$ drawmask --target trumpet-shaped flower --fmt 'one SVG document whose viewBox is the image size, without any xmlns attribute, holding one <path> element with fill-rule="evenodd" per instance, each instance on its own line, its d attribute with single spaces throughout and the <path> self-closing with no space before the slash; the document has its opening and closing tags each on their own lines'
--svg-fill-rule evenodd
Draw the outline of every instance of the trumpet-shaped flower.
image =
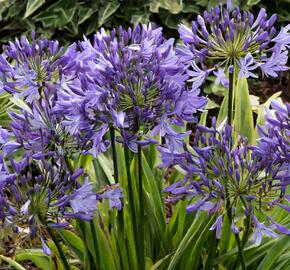
<svg viewBox="0 0 290 270">
<path fill-rule="evenodd" d="M 282 157 L 278 160 L 278 153 L 271 150 L 265 154 L 267 146 L 263 144 L 273 141 L 263 137 L 260 146 L 255 147 L 248 145 L 246 139 L 239 138 L 235 147 L 229 148 L 232 134 L 232 128 L 226 125 L 220 132 L 216 127 L 214 118 L 212 128 L 198 126 L 193 148 L 185 147 L 171 149 L 164 146 L 159 148 L 164 166 L 179 165 L 185 172 L 185 178 L 181 181 L 177 182 L 166 188 L 164 192 L 169 193 L 169 200 L 173 201 L 185 198 L 193 201 L 187 207 L 187 212 L 207 211 L 209 215 L 215 215 L 219 217 L 211 228 L 216 231 L 216 237 L 220 237 L 223 215 L 228 215 L 227 210 L 229 204 L 234 210 L 232 214 L 231 227 L 235 234 L 239 233 L 235 222 L 242 224 L 243 219 L 248 218 L 254 221 L 254 228 L 253 241 L 259 244 L 262 233 L 275 237 L 276 233 L 271 231 L 276 228 L 279 233 L 290 233 L 284 227 L 271 218 L 269 210 L 276 206 L 290 212 L 289 207 L 281 202 L 285 200 L 289 200 L 290 196 L 286 193 L 289 182 L 289 159 Z M 285 114 L 288 113 L 285 105 L 275 104 L 280 109 L 274 120 L 275 126 L 284 126 Z M 273 147 L 280 153 L 279 145 L 281 139 L 277 139 L 277 143 L 273 142 Z M 272 118 L 268 117 L 270 123 Z M 289 156 L 289 146 L 287 152 Z M 280 119 L 279 123 L 276 118 Z"/>
<path fill-rule="evenodd" d="M 280 101 L 274 100 L 271 104 L 271 110 L 268 110 L 266 117 L 266 121 L 264 126 L 260 126 L 258 130 L 261 137 L 258 140 L 258 147 L 254 150 L 264 158 L 265 162 L 269 162 L 268 166 L 274 166 L 280 164 L 284 169 L 283 176 L 284 174 L 285 183 L 290 180 L 290 127 L 290 104 L 288 103 L 284 104 Z"/>
<path fill-rule="evenodd" d="M 31 237 L 43 236 L 43 227 L 48 226 L 56 228 L 66 227 L 71 219 L 91 220 L 97 210 L 97 203 L 102 199 L 108 199 L 112 207 L 120 209 L 122 205 L 120 199 L 122 196 L 122 190 L 120 187 L 115 193 L 108 192 L 104 195 L 93 191 L 92 183 L 89 183 L 85 175 L 85 182 L 82 186 L 78 180 L 83 174 L 83 169 L 76 169 L 74 173 L 69 173 L 66 168 L 59 164 L 54 164 L 44 159 L 36 161 L 27 156 L 23 157 L 22 161 L 18 161 L 11 159 L 6 163 L 2 155 L 0 159 L 1 176 L 0 183 L 0 226 L 11 226 L 20 228 L 29 224 Z M 42 239 L 42 245 L 44 250 L 48 255 L 49 249 Z M 7 220 L 11 221 L 9 223 L 5 222 Z"/>
<path fill-rule="evenodd" d="M 286 65 L 288 54 L 288 50 L 290 43 L 290 25 L 283 27 L 277 35 L 274 25 L 277 18 L 275 14 L 268 18 L 264 8 L 261 9 L 256 19 L 252 13 L 248 11 L 241 12 L 238 7 L 233 8 L 230 0 L 225 9 L 222 4 L 215 7 L 211 7 L 209 11 L 204 11 L 203 16 L 198 15 L 196 21 L 192 21 L 191 28 L 180 24 L 179 29 L 180 38 L 183 40 L 184 45 L 179 45 L 177 52 L 187 66 L 192 65 L 194 71 L 188 70 L 188 74 L 193 82 L 193 88 L 198 88 L 205 80 L 208 75 L 214 70 L 223 69 L 227 72 L 230 65 L 238 69 L 239 77 L 256 77 L 255 71 L 258 69 L 262 70 L 263 75 L 277 77 L 280 72 L 288 69 Z M 218 77 L 216 82 L 222 82 L 224 86 L 228 86 L 225 80 L 221 81 Z M 282 61 L 277 59 L 283 59 Z"/>
<path fill-rule="evenodd" d="M 32 39 L 31 44 L 25 36 L 22 36 L 20 40 L 16 38 L 15 42 L 11 42 L 4 47 L 4 52 L 0 57 L 0 61 L 1 65 L 0 69 L 2 81 L 0 92 L 6 91 L 13 94 L 18 97 L 23 97 L 29 104 L 35 99 L 39 99 L 45 88 L 56 83 L 59 75 L 59 71 L 58 60 L 62 54 L 63 49 L 59 47 L 58 41 L 51 41 L 43 38 L 38 41 L 35 40 L 34 32 L 31 34 Z"/>
<path fill-rule="evenodd" d="M 205 106 L 206 99 L 198 97 L 198 92 L 190 92 L 186 89 L 185 82 L 188 76 L 183 74 L 184 68 L 182 63 L 174 51 L 173 39 L 164 40 L 161 28 L 154 29 L 150 24 L 127 29 L 119 28 L 108 33 L 103 30 L 95 35 L 93 44 L 87 39 L 79 43 L 80 51 L 72 52 L 75 57 L 70 61 L 74 63 L 67 65 L 74 68 L 63 68 L 64 74 L 62 81 L 62 86 L 59 92 L 59 99 L 55 111 L 64 115 L 69 126 L 76 132 L 80 134 L 85 134 L 86 140 L 91 141 L 97 140 L 99 145 L 110 126 L 117 128 L 122 136 L 122 142 L 132 139 L 139 143 L 138 138 L 147 135 L 164 119 L 169 119 L 161 125 L 170 125 L 174 115 L 180 125 L 184 118 L 194 120 L 196 111 Z M 105 143 L 102 149 L 97 149 L 94 143 L 91 151 L 95 156 L 109 145 Z M 192 109 L 191 113 L 182 109 L 182 104 L 190 102 Z M 162 128 L 163 136 L 174 136 L 169 128 Z M 76 58 L 82 61 L 81 67 L 76 59 Z M 145 145 L 146 137 L 141 143 Z M 128 145 L 129 141 L 124 143 Z"/>
</svg>

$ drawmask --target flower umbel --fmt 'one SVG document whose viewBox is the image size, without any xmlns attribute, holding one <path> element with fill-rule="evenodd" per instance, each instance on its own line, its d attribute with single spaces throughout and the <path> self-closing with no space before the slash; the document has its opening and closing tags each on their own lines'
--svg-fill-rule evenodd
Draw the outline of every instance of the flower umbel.
<svg viewBox="0 0 290 270">
<path fill-rule="evenodd" d="M 276 205 L 288 211 L 288 207 L 282 203 L 283 199 L 287 200 L 290 196 L 286 194 L 286 187 L 289 183 L 284 180 L 286 175 L 285 166 L 289 168 L 289 161 L 273 162 L 269 165 L 269 158 L 276 159 L 275 155 L 271 155 L 266 161 L 261 151 L 257 151 L 257 148 L 248 145 L 247 140 L 240 138 L 233 150 L 229 148 L 232 134 L 232 130 L 230 126 L 225 126 L 222 131 L 218 131 L 213 120 L 213 127 L 198 126 L 193 149 L 184 150 L 180 149 L 171 153 L 171 161 L 170 165 L 178 164 L 186 173 L 184 180 L 177 182 L 165 189 L 170 195 L 170 200 L 185 198 L 193 200 L 187 207 L 187 212 L 200 211 L 206 211 L 211 215 L 215 215 L 219 217 L 211 229 L 216 229 L 216 235 L 219 239 L 221 231 L 223 215 L 227 214 L 228 205 L 232 206 L 233 211 L 232 220 L 230 220 L 232 230 L 235 234 L 239 233 L 236 223 L 243 227 L 243 221 L 246 217 L 254 220 L 255 231 L 253 237 L 258 245 L 260 238 L 254 236 L 260 231 L 268 232 L 276 227 L 279 233 L 283 233 L 283 230 L 279 230 L 277 226 L 284 227 L 274 221 L 271 217 L 271 211 Z M 168 149 L 160 146 L 161 159 L 168 154 Z M 289 230 L 284 229 L 284 233 L 289 234 Z M 165 162 L 168 166 L 168 160 L 164 159 Z M 271 236 L 276 235 L 272 232 Z"/>
<path fill-rule="evenodd" d="M 58 41 L 53 41 L 42 38 L 38 41 L 35 40 L 34 32 L 31 34 L 32 39 L 31 44 L 25 36 L 22 36 L 20 40 L 16 39 L 15 42 L 11 42 L 6 46 L 4 48 L 4 52 L 0 57 L 0 61 L 1 65 L 0 70 L 2 73 L 2 86 L 0 92 L 6 91 L 20 97 L 24 97 L 27 102 L 31 103 L 35 98 L 37 99 L 41 96 L 43 89 L 51 85 L 55 84 L 58 78 L 59 72 L 58 60 L 62 54 L 63 49 L 59 47 Z"/>
<path fill-rule="evenodd" d="M 92 145 L 92 153 L 96 155 L 107 148 L 107 144 L 101 149 L 97 149 L 95 141 L 101 142 L 110 125 L 119 130 L 122 137 L 122 142 L 127 145 L 136 144 L 138 137 L 146 135 L 160 123 L 167 126 L 172 122 L 171 118 L 174 114 L 181 124 L 184 118 L 195 120 L 196 110 L 204 107 L 206 100 L 198 96 L 198 91 L 188 91 L 185 86 L 186 75 L 183 75 L 183 66 L 175 52 L 172 39 L 167 40 L 163 39 L 161 27 L 155 29 L 150 25 L 137 26 L 133 29 L 129 28 L 126 30 L 120 27 L 108 33 L 103 29 L 95 35 L 93 44 L 88 40 L 79 43 L 80 51 L 77 56 L 82 62 L 81 67 L 76 60 L 71 71 L 65 71 L 63 86 L 60 92 L 57 112 L 63 113 L 66 117 L 69 125 L 75 126 L 74 130 L 86 135 L 88 140 Z M 191 101 L 192 111 L 186 110 L 185 95 L 187 104 Z M 163 129 L 166 135 L 172 136 L 169 129 Z M 143 140 L 143 145 L 149 142 Z M 135 147 L 130 147 L 134 152 Z"/>
<path fill-rule="evenodd" d="M 223 77 L 223 72 L 232 65 L 239 69 L 238 77 L 255 77 L 254 71 L 260 68 L 264 75 L 276 77 L 280 71 L 287 70 L 288 49 L 290 41 L 289 25 L 281 29 L 280 33 L 277 36 L 274 24 L 277 18 L 275 14 L 268 18 L 264 8 L 261 9 L 256 19 L 250 11 L 245 11 L 241 12 L 237 6 L 233 10 L 229 4 L 226 9 L 221 4 L 203 13 L 203 16 L 198 15 L 196 21 L 193 21 L 190 28 L 184 25 L 179 25 L 179 34 L 185 45 L 177 47 L 177 52 L 187 65 L 194 61 L 194 66 L 198 65 L 199 72 L 192 73 L 189 69 L 188 74 L 192 77 L 191 81 L 199 78 L 199 85 L 193 84 L 193 87 L 198 87 L 213 70 L 219 70 L 218 75 Z M 221 81 L 226 88 L 228 83 L 225 81 Z"/>
<path fill-rule="evenodd" d="M 71 219 L 91 220 L 97 211 L 97 204 L 102 199 L 109 199 L 111 207 L 120 209 L 122 206 L 120 199 L 122 196 L 122 189 L 118 188 L 115 192 L 109 192 L 99 195 L 93 190 L 93 186 L 83 174 L 83 169 L 76 169 L 74 173 L 69 173 L 65 168 L 60 165 L 54 164 L 43 159 L 37 161 L 25 156 L 21 162 L 11 159 L 6 163 L 1 155 L 0 166 L 1 171 L 0 190 L 0 226 L 11 226 L 18 230 L 29 225 L 31 237 L 42 236 L 47 225 L 53 228 L 61 228 L 66 227 Z M 82 186 L 78 179 L 84 176 L 85 182 Z M 46 247 L 44 241 L 42 244 L 44 248 Z M 5 220 L 9 220 L 8 224 Z"/>
</svg>

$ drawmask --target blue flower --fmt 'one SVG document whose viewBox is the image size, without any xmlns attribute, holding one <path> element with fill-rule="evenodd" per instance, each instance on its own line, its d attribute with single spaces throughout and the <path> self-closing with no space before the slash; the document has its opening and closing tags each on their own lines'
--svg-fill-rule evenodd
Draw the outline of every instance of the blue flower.
<svg viewBox="0 0 290 270">
<path fill-rule="evenodd" d="M 283 226 L 271 218 L 269 210 L 275 207 L 279 207 L 290 213 L 290 207 L 282 203 L 284 199 L 289 200 L 290 196 L 287 192 L 287 188 L 290 183 L 289 172 L 289 127 L 288 107 L 276 101 L 271 107 L 276 108 L 276 113 L 268 113 L 265 128 L 269 130 L 269 134 L 262 129 L 263 134 L 257 147 L 248 145 L 247 140 L 240 137 L 233 148 L 229 147 L 233 129 L 227 125 L 220 130 L 216 126 L 216 120 L 213 119 L 212 128 L 198 125 L 193 148 L 189 146 L 185 147 L 180 144 L 173 148 L 171 144 L 159 147 L 160 155 L 162 162 L 161 166 L 165 167 L 177 165 L 184 171 L 184 178 L 164 189 L 168 196 L 167 200 L 172 202 L 183 199 L 188 200 L 187 212 L 207 211 L 209 215 L 214 215 L 218 217 L 211 229 L 216 231 L 216 238 L 220 237 L 222 225 L 222 216 L 226 214 L 228 205 L 234 210 L 230 221 L 233 233 L 240 233 L 235 224 L 236 214 L 239 219 L 253 218 L 255 225 L 255 231 L 252 239 L 258 244 L 263 233 L 275 237 L 277 233 L 271 232 L 274 228 L 280 233 L 290 233 Z M 264 224 L 258 222 L 258 218 L 265 220 Z M 274 137 L 266 137 L 272 133 Z"/>
<path fill-rule="evenodd" d="M 232 2 L 227 0 L 227 6 L 225 9 L 221 3 L 215 7 L 211 7 L 209 11 L 204 11 L 203 16 L 198 15 L 196 21 L 192 21 L 192 24 L 190 28 L 184 25 L 179 25 L 179 33 L 184 45 L 177 46 L 177 52 L 184 63 L 187 67 L 193 66 L 193 71 L 188 70 L 188 73 L 191 77 L 189 81 L 193 81 L 193 88 L 199 88 L 211 72 L 221 69 L 228 73 L 229 66 L 233 65 L 239 69 L 239 77 L 256 77 L 255 71 L 261 68 L 263 75 L 276 77 L 280 72 L 288 69 L 286 65 L 290 40 L 289 25 L 281 29 L 280 33 L 276 35 L 276 30 L 273 26 L 277 18 L 275 14 L 268 18 L 265 9 L 261 8 L 256 20 L 253 14 L 248 11 L 241 12 L 238 7 L 232 8 Z M 217 79 L 217 82 L 222 82 L 226 87 L 225 80 Z M 219 72 L 214 75 L 222 75 Z"/>
<path fill-rule="evenodd" d="M 39 99 L 44 89 L 51 84 L 55 84 L 58 78 L 59 72 L 58 60 L 62 54 L 62 48 L 59 48 L 58 41 L 52 41 L 42 38 L 38 41 L 35 40 L 34 32 L 31 35 L 32 40 L 30 44 L 25 36 L 22 36 L 20 40 L 16 39 L 15 42 L 9 42 L 9 44 L 4 47 L 4 52 L 0 57 L 0 61 L 2 65 L 0 69 L 2 79 L 2 88 L 0 92 L 5 91 L 13 94 L 18 97 L 23 97 L 29 104 L 35 99 Z"/>
<path fill-rule="evenodd" d="M 189 92 L 185 84 L 187 77 L 184 73 L 184 66 L 175 52 L 173 39 L 167 40 L 163 38 L 161 28 L 154 28 L 150 25 L 138 25 L 133 29 L 129 28 L 126 30 L 120 27 L 108 33 L 103 29 L 95 35 L 93 43 L 86 39 L 78 44 L 81 50 L 64 54 L 65 59 L 66 65 L 63 65 L 63 75 L 55 112 L 62 114 L 66 119 L 65 123 L 75 132 L 79 134 L 88 143 L 97 141 L 97 144 L 93 143 L 90 152 L 95 156 L 106 150 L 109 145 L 105 142 L 101 148 L 99 146 L 109 128 L 114 126 L 122 136 L 122 142 L 127 145 L 139 143 L 145 146 L 150 134 L 159 135 L 156 131 L 170 130 L 165 125 L 171 126 L 177 120 L 182 126 L 185 119 L 195 121 L 195 115 L 197 110 L 205 107 L 206 99 L 198 96 L 198 92 Z M 182 110 L 181 104 L 185 104 L 185 98 L 193 109 Z M 168 120 L 162 124 L 163 128 L 155 128 L 163 118 Z M 70 53 L 72 57 L 71 62 L 67 65 Z M 81 60 L 81 66 L 75 59 Z"/>
<path fill-rule="evenodd" d="M 55 228 L 62 228 L 70 224 L 69 221 L 72 219 L 91 220 L 97 211 L 98 203 L 103 199 L 109 200 L 111 207 L 121 208 L 122 189 L 118 188 L 101 194 L 94 192 L 92 183 L 88 182 L 87 177 L 83 175 L 83 169 L 76 169 L 73 173 L 69 173 L 66 168 L 59 162 L 54 164 L 44 159 L 34 160 L 26 155 L 21 162 L 9 158 L 9 163 L 1 155 L 0 164 L 0 221 L 4 226 L 21 227 L 29 224 L 31 238 L 38 237 L 42 238 L 44 233 L 43 229 L 47 226 Z M 42 240 L 42 245 L 45 253 L 49 255 L 49 249 Z M 78 179 L 84 176 L 85 180 L 84 184 L 80 184 Z M 12 221 L 7 224 L 7 220 Z"/>
</svg>

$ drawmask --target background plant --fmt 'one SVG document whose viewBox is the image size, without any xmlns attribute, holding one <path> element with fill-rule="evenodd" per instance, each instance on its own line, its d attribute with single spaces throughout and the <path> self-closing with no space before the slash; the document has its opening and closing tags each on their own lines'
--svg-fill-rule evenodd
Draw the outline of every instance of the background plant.
<svg viewBox="0 0 290 270">
<path fill-rule="evenodd" d="M 0 260 L 22 270 L 20 263 L 26 266 L 28 261 L 43 269 L 63 269 L 64 264 L 59 250 L 63 250 L 72 269 L 138 269 L 140 264 L 140 238 L 136 237 L 142 219 L 144 230 L 144 261 L 146 269 L 213 269 L 236 269 L 238 249 L 234 234 L 230 234 L 231 227 L 235 231 L 246 226 L 236 215 L 234 227 L 226 216 L 221 227 L 215 216 L 211 218 L 205 213 L 186 214 L 187 201 L 176 201 L 176 196 L 182 197 L 188 186 L 181 186 L 174 191 L 174 199 L 161 191 L 168 185 L 178 186 L 184 177 L 188 176 L 187 166 L 172 166 L 167 170 L 159 168 L 159 154 L 155 145 L 147 141 L 147 147 L 141 150 L 139 142 L 134 141 L 136 154 L 123 147 L 119 142 L 129 138 L 122 132 L 127 126 L 112 128 L 126 121 L 119 106 L 113 107 L 118 113 L 114 114 L 112 110 L 106 110 L 107 120 L 100 121 L 110 123 L 104 130 L 101 142 L 95 143 L 102 151 L 94 156 L 88 154 L 92 142 L 84 129 L 79 133 L 67 128 L 75 123 L 68 112 L 60 114 L 60 108 L 56 108 L 57 93 L 62 89 L 62 94 L 75 98 L 75 104 L 64 104 L 72 99 L 62 98 L 63 105 L 70 106 L 75 118 L 79 113 L 76 106 L 82 104 L 90 118 L 90 123 L 95 121 L 95 114 L 90 110 L 95 107 L 91 97 L 100 93 L 98 77 L 107 75 L 99 65 L 97 73 L 90 69 L 91 63 L 83 65 L 89 58 L 103 64 L 108 69 L 114 55 L 114 34 L 102 30 L 93 38 L 72 45 L 67 50 L 59 50 L 56 42 L 49 42 L 42 38 L 31 46 L 25 37 L 5 47 L 1 60 L 1 88 L 9 93 L 2 93 L 1 124 L 7 129 L 1 129 L 1 152 L 21 158 L 23 149 L 35 159 L 45 158 L 63 166 L 71 174 L 80 167 L 98 194 L 98 210 L 91 221 L 71 221 L 71 225 L 55 231 L 60 247 L 56 246 L 52 238 L 44 233 L 46 255 L 41 249 L 41 241 L 18 241 L 19 237 L 28 233 L 24 228 L 23 234 L 16 234 L 12 230 L 0 229 L 0 236 L 5 238 L 2 247 Z M 175 21 L 189 23 L 196 17 L 192 11 L 200 13 L 209 2 L 200 1 L 191 3 L 183 2 L 143 2 L 137 7 L 135 2 L 102 2 L 96 3 L 75 1 L 73 6 L 66 6 L 65 1 L 29 1 L 20 6 L 3 4 L 4 25 L 12 20 L 7 14 L 17 14 L 17 20 L 9 26 L 16 32 L 5 31 L 6 38 L 18 33 L 19 22 L 30 23 L 27 31 L 35 27 L 37 40 L 40 32 L 59 39 L 61 44 L 67 44 L 80 38 L 81 32 L 92 33 L 96 24 L 112 28 L 120 24 L 126 25 L 150 19 L 164 26 L 166 36 L 176 35 Z M 284 153 L 274 161 L 265 159 L 276 169 L 282 161 L 287 171 L 289 163 L 287 154 L 289 143 L 287 139 L 289 106 L 284 107 L 274 102 L 272 106 L 276 113 L 264 113 L 280 93 L 275 93 L 268 101 L 255 108 L 258 123 L 262 124 L 265 120 L 268 131 L 260 130 L 261 139 L 258 150 Z M 289 237 L 263 238 L 259 247 L 250 242 L 244 243 L 245 266 L 249 269 L 282 269 L 289 264 Z M 187 130 L 184 126 L 175 126 L 174 115 L 169 115 L 172 126 L 170 132 L 182 136 L 176 141 L 170 141 L 170 136 L 164 140 L 166 125 L 155 125 L 157 121 L 150 121 L 150 128 L 141 130 L 142 137 L 156 128 L 153 140 L 161 144 L 172 142 L 163 156 L 168 164 L 174 164 L 176 160 L 181 159 L 177 150 L 185 148 L 186 153 L 192 153 L 188 137 L 181 143 Z M 271 224 L 277 229 L 288 233 L 289 218 L 287 200 L 274 202 L 284 209 L 277 207 L 270 213 L 275 223 Z M 243 108 L 242 97 L 247 85 L 244 79 L 235 86 L 240 90 L 239 108 Z M 98 38 L 110 46 L 111 53 L 105 54 L 95 43 Z M 190 120 L 190 106 L 196 105 L 196 98 L 192 103 L 186 94 L 179 104 L 187 103 L 189 109 L 185 120 Z M 241 140 L 235 147 L 232 162 L 234 168 L 238 153 L 247 142 Z M 160 52 L 165 58 L 172 53 L 173 43 L 167 42 Z M 134 224 L 132 211 L 138 218 L 143 205 L 139 198 L 143 190 L 144 217 Z M 131 53 L 139 59 L 138 51 L 145 52 L 150 47 L 133 45 Z M 212 114 L 208 110 L 201 114 L 200 124 L 205 124 Z M 209 145 L 214 136 L 200 136 L 200 142 Z M 111 88 L 122 93 L 122 87 L 115 89 L 110 80 L 106 85 L 107 90 Z M 83 98 L 88 82 L 91 90 L 88 98 Z M 254 1 L 242 1 L 241 6 L 251 6 Z M 117 63 L 117 73 L 128 73 Z M 209 101 L 206 109 L 218 106 L 214 102 Z M 120 184 L 124 189 L 121 211 Z M 221 234 L 220 240 L 216 240 L 216 232 L 211 232 L 210 227 Z M 248 117 L 252 112 L 252 105 L 247 114 L 241 113 L 241 117 Z M 124 110 L 129 115 L 135 115 L 137 111 Z M 134 103 L 136 96 L 128 95 L 133 99 L 126 102 Z M 128 182 L 132 184 L 132 191 L 129 195 Z M 78 200 L 84 199 L 81 194 L 75 194 Z M 213 129 L 204 127 L 204 131 L 211 133 Z M 219 188 L 218 183 L 213 183 L 212 189 Z M 199 95 L 200 91 L 193 91 L 193 97 Z M 252 223 L 261 229 L 264 224 Z M 106 55 L 106 61 L 100 61 L 102 55 Z M 75 84 L 65 82 L 75 78 Z M 126 131 L 135 135 L 136 129 Z M 28 10 L 27 19 L 21 17 Z M 79 14 L 85 14 L 83 23 Z M 206 155 L 206 149 L 197 149 Z M 236 170 L 233 178 L 239 179 Z M 79 182 L 83 183 L 84 177 L 80 176 Z M 139 77 L 140 69 L 133 76 Z M 44 54 L 36 48 L 44 48 Z M 149 105 L 156 106 L 155 99 Z M 123 140 L 114 141 L 118 137 L 123 137 Z M 269 227 L 267 232 L 275 235 Z M 238 232 L 242 237 L 248 233 Z M 257 5 L 252 9 L 257 13 Z M 111 102 L 103 102 L 106 107 Z M 289 194 L 286 189 L 282 194 Z M 35 54 L 30 53 L 31 47 Z M 84 76 L 84 70 L 89 72 Z M 267 152 L 267 157 L 273 156 Z M 234 214 L 244 214 L 238 211 Z"/>
<path fill-rule="evenodd" d="M 33 29 L 38 35 L 43 34 L 48 38 L 54 38 L 58 40 L 63 44 L 67 44 L 78 39 L 81 39 L 84 34 L 87 35 L 92 33 L 99 27 L 113 28 L 117 25 L 122 25 L 125 27 L 138 23 L 146 23 L 150 20 L 165 28 L 165 33 L 177 35 L 177 25 L 182 22 L 183 23 L 192 21 L 196 15 L 201 13 L 205 9 L 218 4 L 217 0 L 206 1 L 202 0 L 194 1 L 187 0 L 185 1 L 171 0 L 159 1 L 155 0 L 145 1 L 140 0 L 136 1 L 120 1 L 116 0 L 112 1 L 82 1 L 74 0 L 69 2 L 64 0 L 55 1 L 49 0 L 26 0 L 24 1 L 13 0 L 9 1 L 2 1 L 0 5 L 1 23 L 0 30 L 2 43 L 14 39 L 14 37 L 24 34 L 29 35 Z M 272 3 L 268 1 L 250 0 L 234 1 L 243 9 L 265 7 L 271 15 L 275 13 L 280 14 L 279 19 L 281 23 L 289 21 L 289 13 L 287 9 L 288 0 L 281 0 Z"/>
</svg>

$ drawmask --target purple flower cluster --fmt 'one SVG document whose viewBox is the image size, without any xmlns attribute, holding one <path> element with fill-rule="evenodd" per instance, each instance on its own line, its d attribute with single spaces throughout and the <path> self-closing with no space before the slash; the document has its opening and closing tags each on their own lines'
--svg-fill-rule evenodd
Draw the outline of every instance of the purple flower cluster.
<svg viewBox="0 0 290 270">
<path fill-rule="evenodd" d="M 36 161 L 26 155 L 20 162 L 10 158 L 9 162 L 6 163 L 2 155 L 0 158 L 0 172 L 1 176 L 0 183 L 0 226 L 12 226 L 15 230 L 19 230 L 29 225 L 30 231 L 30 235 L 33 239 L 37 236 L 42 237 L 43 229 L 46 225 L 56 228 L 62 228 L 68 225 L 70 219 L 91 220 L 97 209 L 97 204 L 101 199 L 106 198 L 110 200 L 110 208 L 115 207 L 120 209 L 121 205 L 122 190 L 118 187 L 114 191 L 110 189 L 101 194 L 94 193 L 92 184 L 88 182 L 87 177 L 84 175 L 84 184 L 82 185 L 78 182 L 78 178 L 83 177 L 83 169 L 76 169 L 74 173 L 70 173 L 58 163 L 54 165 L 50 162 L 44 159 Z M 113 192 L 113 197 L 109 194 Z"/>
<path fill-rule="evenodd" d="M 288 103 L 284 104 L 280 101 L 274 100 L 271 104 L 271 109 L 273 110 L 268 110 L 266 117 L 266 122 L 262 127 L 258 127 L 259 131 L 260 138 L 258 141 L 258 148 L 260 152 L 261 156 L 267 159 L 271 157 L 270 161 L 274 164 L 284 163 L 290 165 L 290 104 Z M 290 168 L 289 170 L 289 177 L 290 175 Z"/>
<path fill-rule="evenodd" d="M 30 104 L 36 97 L 36 99 L 40 98 L 45 88 L 54 86 L 58 78 L 59 70 L 58 60 L 62 54 L 64 48 L 59 48 L 58 41 L 52 41 L 42 38 L 38 41 L 35 40 L 34 32 L 32 35 L 32 40 L 31 44 L 26 37 L 23 35 L 19 41 L 17 38 L 15 42 L 9 42 L 9 45 L 4 46 L 4 52 L 0 57 L 1 86 L 0 93 L 4 91 L 11 93 L 20 98 L 23 97 Z"/>
<path fill-rule="evenodd" d="M 93 191 L 93 184 L 88 181 L 88 177 L 84 175 L 83 169 L 72 169 L 68 163 L 67 158 L 74 155 L 78 158 L 85 148 L 79 135 L 71 132 L 71 128 L 66 124 L 64 116 L 55 113 L 58 100 L 58 93 L 61 83 L 62 74 L 70 68 L 67 63 L 67 54 L 62 55 L 62 50 L 58 48 L 58 42 L 42 39 L 36 42 L 33 35 L 31 45 L 25 37 L 5 47 L 4 53 L 0 56 L 1 90 L 11 93 L 15 104 L 13 111 L 9 112 L 10 122 L 9 129 L 0 128 L 0 147 L 1 151 L 0 162 L 0 227 L 10 226 L 17 230 L 29 225 L 31 237 L 42 236 L 44 228 L 48 225 L 52 227 L 62 227 L 67 226 L 72 218 L 84 220 L 91 220 L 97 209 L 97 202 L 108 199 L 111 208 L 121 209 L 122 188 L 116 187 L 110 187 L 104 192 Z M 49 249 L 42 239 L 43 250 L 49 255 Z"/>
<path fill-rule="evenodd" d="M 288 200 L 290 197 L 286 192 L 286 188 L 289 183 L 289 159 L 269 163 L 270 157 L 276 161 L 277 151 L 265 160 L 261 147 L 253 147 L 247 144 L 247 140 L 240 137 L 234 148 L 230 148 L 231 143 L 232 131 L 231 127 L 225 126 L 221 131 L 217 130 L 214 118 L 211 128 L 203 126 L 198 126 L 193 149 L 177 149 L 173 152 L 164 147 L 160 147 L 161 158 L 163 161 L 163 166 L 178 165 L 186 172 L 184 179 L 169 186 L 163 191 L 170 194 L 169 201 L 175 201 L 184 198 L 188 198 L 191 202 L 187 207 L 187 212 L 207 211 L 209 215 L 217 215 L 217 220 L 210 229 L 216 230 L 216 237 L 220 239 L 223 220 L 224 215 L 228 215 L 227 211 L 229 206 L 233 209 L 231 224 L 232 231 L 236 234 L 239 233 L 238 227 L 243 225 L 243 219 L 250 218 L 254 223 L 254 231 L 252 239 L 258 245 L 262 238 L 262 234 L 274 237 L 278 235 L 272 230 L 274 229 L 283 234 L 290 234 L 290 230 L 274 221 L 270 215 L 270 210 L 276 206 L 280 207 L 290 212 L 289 206 L 282 204 L 283 199 Z M 288 137 L 288 159 L 289 157 L 289 135 Z M 268 141 L 262 137 L 261 141 Z"/>
<path fill-rule="evenodd" d="M 56 160 L 72 154 L 76 152 L 80 153 L 86 150 L 79 136 L 70 132 L 70 128 L 65 123 L 65 118 L 61 115 L 54 112 L 57 104 L 61 77 L 63 73 L 67 68 L 67 54 L 63 54 L 63 48 L 59 49 L 57 41 L 51 41 L 43 38 L 38 41 L 34 40 L 34 33 L 32 33 L 32 41 L 30 44 L 25 36 L 22 37 L 4 47 L 4 52 L 0 57 L 1 66 L 0 70 L 2 82 L 0 92 L 5 91 L 14 95 L 15 110 L 9 112 L 10 122 L 10 131 L 1 130 L 6 133 L 5 139 L 2 135 L 1 147 L 6 155 L 10 155 L 21 149 L 25 150 L 26 154 L 38 159 L 45 157 L 52 157 Z"/>
<path fill-rule="evenodd" d="M 186 65 L 191 65 L 192 69 L 187 71 L 193 83 L 193 89 L 199 88 L 209 75 L 212 73 L 217 77 L 216 83 L 221 83 L 227 88 L 229 83 L 226 74 L 230 66 L 234 66 L 238 73 L 238 77 L 258 77 L 253 71 L 260 69 L 263 75 L 268 76 L 277 77 L 280 72 L 288 69 L 286 65 L 288 58 L 288 51 L 290 44 L 290 25 L 283 27 L 277 35 L 274 25 L 277 18 L 276 13 L 268 19 L 265 9 L 261 9 L 256 20 L 252 13 L 248 11 L 241 12 L 238 7 L 231 9 L 231 1 L 228 1 L 226 9 L 221 4 L 204 12 L 203 16 L 198 15 L 197 21 L 193 21 L 190 28 L 184 25 L 179 25 L 179 34 L 185 45 L 177 47 L 177 52 Z"/>
<path fill-rule="evenodd" d="M 126 30 L 122 28 L 115 29 L 108 33 L 103 29 L 94 36 L 93 45 L 88 39 L 78 43 L 79 51 L 74 44 L 60 61 L 66 63 L 61 80 L 61 86 L 58 94 L 59 98 L 55 112 L 64 115 L 72 133 L 81 135 L 86 141 L 91 153 L 95 156 L 108 148 L 109 143 L 103 139 L 110 126 L 118 130 L 121 136 L 120 141 L 125 145 L 129 146 L 132 151 L 136 151 L 138 140 L 143 137 L 140 142 L 143 146 L 154 141 L 153 137 L 158 134 L 162 136 L 177 136 L 171 124 L 183 125 L 183 120 L 196 121 L 196 111 L 206 105 L 206 99 L 198 96 L 199 91 L 189 91 L 186 87 L 185 82 L 188 76 L 184 74 L 184 66 L 175 52 L 173 39 L 164 40 L 161 28 L 154 28 L 150 25 L 138 25 L 132 31 L 131 27 Z"/>
</svg>

